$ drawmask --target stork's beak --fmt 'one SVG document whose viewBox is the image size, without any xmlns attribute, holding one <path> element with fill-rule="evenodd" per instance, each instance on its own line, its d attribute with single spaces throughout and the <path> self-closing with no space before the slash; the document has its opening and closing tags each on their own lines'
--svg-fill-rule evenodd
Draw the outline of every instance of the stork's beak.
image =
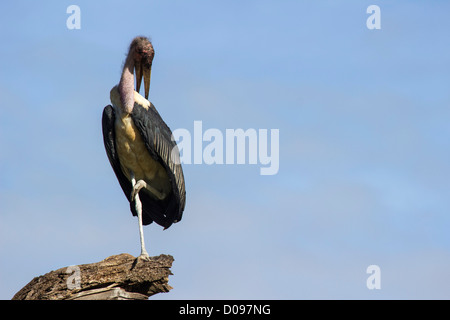
<svg viewBox="0 0 450 320">
<path fill-rule="evenodd" d="M 151 72 L 151 65 L 148 65 L 144 63 L 136 61 L 135 63 L 136 83 L 136 92 L 139 92 L 142 81 L 142 78 L 144 78 L 145 98 L 148 100 L 150 84 Z"/>
<path fill-rule="evenodd" d="M 151 72 L 151 65 L 148 67 L 144 66 L 142 67 L 143 71 L 144 80 L 145 92 L 145 98 L 148 100 L 150 84 Z"/>
<path fill-rule="evenodd" d="M 136 62 L 135 64 L 136 78 L 136 92 L 139 92 L 141 83 L 142 81 L 142 67 L 140 62 Z"/>
</svg>

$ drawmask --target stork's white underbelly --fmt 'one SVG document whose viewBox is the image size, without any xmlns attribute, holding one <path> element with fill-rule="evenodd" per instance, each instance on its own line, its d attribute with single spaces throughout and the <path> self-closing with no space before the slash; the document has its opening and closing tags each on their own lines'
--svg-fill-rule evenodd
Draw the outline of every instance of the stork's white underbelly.
<svg viewBox="0 0 450 320">
<path fill-rule="evenodd" d="M 136 181 L 143 180 L 157 190 L 166 196 L 170 192 L 171 186 L 166 172 L 160 163 L 156 161 L 152 158 L 145 145 L 145 144 L 130 115 L 126 114 L 123 114 L 116 117 L 115 127 L 116 137 L 116 146 L 123 173 L 131 180 L 130 171 L 134 173 Z"/>
</svg>

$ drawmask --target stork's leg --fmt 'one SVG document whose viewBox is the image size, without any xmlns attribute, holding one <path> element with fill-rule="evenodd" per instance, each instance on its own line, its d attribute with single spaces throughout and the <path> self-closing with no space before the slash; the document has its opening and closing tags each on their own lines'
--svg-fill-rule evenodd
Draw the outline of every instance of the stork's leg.
<svg viewBox="0 0 450 320">
<path fill-rule="evenodd" d="M 139 229 L 141 248 L 141 253 L 139 257 L 137 257 L 145 260 L 149 260 L 149 256 L 145 248 L 144 236 L 143 232 L 142 213 L 142 204 L 140 200 L 138 192 L 143 187 L 136 183 L 135 177 L 133 172 L 131 172 L 131 180 L 133 188 L 132 195 L 132 199 L 130 199 L 135 201 L 135 207 L 138 217 Z M 138 189 L 137 193 L 135 190 Z M 142 181 L 141 179 L 139 182 Z"/>
</svg>

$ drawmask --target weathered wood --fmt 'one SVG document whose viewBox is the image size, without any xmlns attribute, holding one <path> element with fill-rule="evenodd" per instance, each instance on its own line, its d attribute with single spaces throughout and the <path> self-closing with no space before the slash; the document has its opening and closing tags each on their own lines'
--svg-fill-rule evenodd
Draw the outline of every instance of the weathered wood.
<svg viewBox="0 0 450 320">
<path fill-rule="evenodd" d="M 160 292 L 167 292 L 173 288 L 168 285 L 168 276 L 172 274 L 170 268 L 174 260 L 171 255 L 162 255 L 150 258 L 150 261 L 139 260 L 128 254 L 121 254 L 108 257 L 100 262 L 62 268 L 34 278 L 24 287 L 14 295 L 13 300 L 131 300 L 141 300 Z"/>
<path fill-rule="evenodd" d="M 68 300 L 147 300 L 149 296 L 139 293 L 129 292 L 119 287 L 115 287 L 115 284 L 105 288 L 101 288 L 82 291 L 78 293 L 67 299 Z"/>
</svg>

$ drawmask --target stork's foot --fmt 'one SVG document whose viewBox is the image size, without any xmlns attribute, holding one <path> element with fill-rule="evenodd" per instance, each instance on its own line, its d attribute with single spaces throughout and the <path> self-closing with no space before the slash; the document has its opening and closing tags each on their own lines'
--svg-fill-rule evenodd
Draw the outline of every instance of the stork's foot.
<svg viewBox="0 0 450 320">
<path fill-rule="evenodd" d="M 142 263 L 149 262 L 151 259 L 147 252 L 143 253 L 140 254 L 137 258 L 136 257 L 132 265 L 131 269 L 134 269 L 137 265 Z"/>
<path fill-rule="evenodd" d="M 134 200 L 141 189 L 144 188 L 151 192 L 156 198 L 160 200 L 164 200 L 166 198 L 167 194 L 158 190 L 145 181 L 144 180 L 140 180 L 133 184 L 133 189 L 131 193 L 131 201 L 135 201 Z"/>
<path fill-rule="evenodd" d="M 137 195 L 141 189 L 147 187 L 147 183 L 143 180 L 139 180 L 138 182 L 134 184 L 133 189 L 131 195 L 131 201 L 134 201 Z"/>
<path fill-rule="evenodd" d="M 140 256 L 139 256 L 136 258 L 137 262 L 142 261 L 147 261 L 147 262 L 151 260 L 150 257 L 147 252 L 143 252 L 145 253 L 141 253 Z"/>
</svg>

